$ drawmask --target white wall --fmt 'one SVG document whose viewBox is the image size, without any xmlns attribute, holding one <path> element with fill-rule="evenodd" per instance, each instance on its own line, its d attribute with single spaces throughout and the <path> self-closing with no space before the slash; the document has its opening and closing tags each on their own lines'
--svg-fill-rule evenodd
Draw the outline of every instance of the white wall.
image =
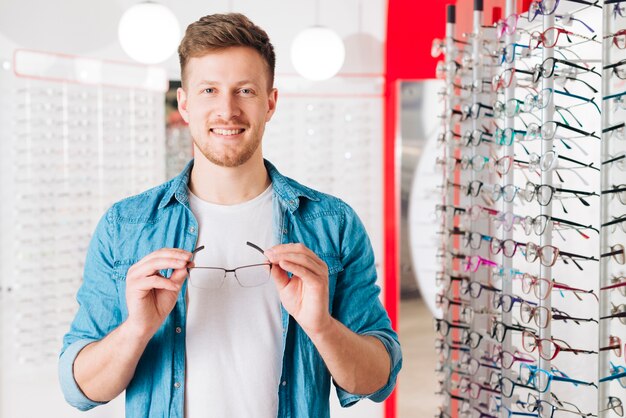
<svg viewBox="0 0 626 418">
<path fill-rule="evenodd" d="M 47 51 L 83 55 L 101 59 L 130 60 L 119 46 L 117 39 L 117 24 L 124 10 L 138 2 L 131 0 L 69 0 L 57 1 L 35 0 L 0 0 L 0 58 L 9 58 L 14 48 L 29 48 Z M 206 1 L 190 0 L 180 1 L 162 0 L 176 15 L 183 31 L 188 24 L 207 14 L 232 11 L 242 12 L 267 31 L 275 47 L 277 55 L 277 73 L 294 73 L 289 56 L 291 41 L 300 30 L 315 23 L 315 0 L 232 0 Z M 319 0 L 319 24 L 331 27 L 345 40 L 347 48 L 347 59 L 342 72 L 355 73 L 381 73 L 383 69 L 383 51 L 387 2 L 383 0 Z M 172 80 L 179 77 L 178 58 L 176 54 L 163 64 Z"/>
</svg>

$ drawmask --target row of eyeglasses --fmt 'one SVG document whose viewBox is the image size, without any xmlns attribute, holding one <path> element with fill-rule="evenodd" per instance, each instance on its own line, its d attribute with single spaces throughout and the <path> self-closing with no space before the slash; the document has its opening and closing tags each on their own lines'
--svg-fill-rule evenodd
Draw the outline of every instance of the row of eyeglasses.
<svg viewBox="0 0 626 418">
<path fill-rule="evenodd" d="M 598 192 L 593 187 L 601 168 L 610 165 L 623 173 L 626 153 L 617 151 L 599 164 L 592 157 L 585 159 L 578 157 L 588 146 L 597 147 L 599 139 L 624 140 L 624 122 L 619 121 L 597 132 L 584 127 L 588 114 L 602 114 L 598 94 L 602 73 L 579 53 L 587 45 L 606 45 L 617 52 L 626 49 L 626 29 L 620 29 L 603 36 L 593 29 L 601 19 L 602 3 L 582 0 L 555 0 L 534 0 L 526 14 L 512 14 L 484 32 L 486 40 L 469 33 L 469 41 L 451 38 L 454 49 L 448 52 L 445 41 L 433 41 L 433 57 L 445 52 L 448 59 L 437 64 L 437 78 L 445 78 L 449 87 L 439 92 L 446 104 L 439 141 L 446 150 L 437 163 L 445 174 L 443 204 L 437 206 L 438 218 L 443 219 L 441 258 L 445 267 L 436 277 L 441 290 L 436 299 L 445 316 L 434 323 L 439 336 L 435 347 L 441 355 L 438 371 L 444 374 L 440 391 L 448 408 L 441 408 L 437 416 L 450 416 L 450 404 L 457 405 L 458 416 L 491 417 L 507 411 L 508 415 L 553 416 L 558 411 L 586 416 L 594 415 L 556 396 L 551 389 L 552 382 L 565 382 L 578 387 L 597 387 L 598 381 L 574 379 L 551 363 L 547 370 L 540 368 L 538 360 L 552 361 L 559 355 L 598 355 L 598 351 L 613 353 L 608 376 L 600 376 L 599 383 L 616 381 L 626 389 L 625 346 L 617 333 L 608 335 L 599 347 L 572 347 L 572 343 L 556 337 L 542 338 L 539 333 L 554 321 L 578 326 L 614 320 L 623 327 L 626 322 L 626 304 L 611 302 L 609 311 L 587 317 L 539 302 L 552 298 L 553 291 L 586 304 L 599 302 L 597 290 L 575 286 L 505 265 L 486 255 L 512 258 L 520 254 L 526 262 L 551 267 L 559 261 L 583 271 L 587 263 L 607 260 L 617 267 L 626 264 L 624 244 L 618 242 L 598 254 L 564 251 L 560 246 L 495 237 L 497 229 L 534 234 L 554 233 L 569 245 L 597 240 L 600 230 L 591 222 L 559 216 L 498 210 L 494 206 L 499 201 L 527 205 L 534 201 L 543 207 L 555 204 L 567 215 L 566 199 L 576 200 L 584 208 L 598 208 L 601 194 L 620 205 L 626 205 L 626 185 L 615 183 Z M 480 42 L 483 69 L 495 69 L 514 62 L 491 77 L 474 80 L 471 67 L 478 64 L 470 52 L 474 42 Z M 614 274 L 599 291 L 626 297 L 626 279 L 622 272 Z M 626 232 L 626 215 L 617 215 L 600 225 L 613 233 Z M 626 59 L 603 66 L 615 79 L 626 80 Z M 622 398 L 609 395 L 601 412 L 612 411 L 623 417 Z M 612 110 L 617 115 L 624 110 L 624 92 L 604 96 L 601 101 L 612 101 Z M 526 30 L 542 16 L 553 15 L 556 26 L 543 30 Z M 620 1 L 604 1 L 616 22 L 626 15 Z M 525 186 L 500 181 L 513 170 L 525 177 Z M 532 149 L 533 141 L 554 141 L 554 149 L 539 153 Z M 531 177 L 551 172 L 559 182 L 545 185 Z M 544 120 L 536 114 L 550 105 L 554 107 L 554 120 Z M 500 118 L 514 118 L 521 128 L 503 127 Z M 503 99 L 503 92 L 513 85 L 517 97 Z M 552 79 L 554 87 L 538 89 L 541 79 Z M 543 48 L 552 48 L 555 56 L 541 59 Z M 503 293 L 505 280 L 520 292 Z M 503 45 L 505 35 L 516 35 L 517 41 Z M 505 147 L 514 146 L 516 153 L 501 155 Z M 586 187 L 568 186 L 571 177 Z M 524 349 L 505 343 L 507 335 Z M 490 234 L 473 228 L 487 224 Z M 449 189 L 455 190 L 455 200 L 447 199 Z M 504 321 L 504 315 L 515 312 L 512 321 Z M 520 390 L 529 391 L 526 398 L 519 395 Z M 571 6 L 564 3 L 576 3 L 575 12 Z"/>
</svg>

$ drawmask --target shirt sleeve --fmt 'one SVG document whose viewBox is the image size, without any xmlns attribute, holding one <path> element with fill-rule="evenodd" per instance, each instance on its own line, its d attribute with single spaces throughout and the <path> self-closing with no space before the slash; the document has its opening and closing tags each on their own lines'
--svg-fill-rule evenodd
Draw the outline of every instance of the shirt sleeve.
<svg viewBox="0 0 626 418">
<path fill-rule="evenodd" d="M 111 248 L 112 248 L 111 210 L 102 217 L 96 228 L 87 251 L 82 284 L 77 293 L 78 310 L 68 332 L 64 337 L 58 365 L 58 372 L 61 389 L 67 402 L 81 411 L 88 410 L 104 403 L 90 400 L 81 390 L 74 378 L 73 368 L 74 362 L 80 351 L 90 343 L 101 340 L 121 323 L 121 317 L 117 287 L 113 272 L 114 260 Z"/>
<path fill-rule="evenodd" d="M 376 392 L 366 395 L 352 394 L 342 389 L 335 383 L 338 397 L 343 408 L 349 406 L 364 398 L 377 402 L 381 402 L 389 396 L 395 387 L 397 377 L 402 365 L 402 355 L 397 333 L 392 329 L 390 319 L 379 298 L 380 287 L 376 285 L 377 277 L 374 254 L 369 238 L 362 223 L 356 214 L 349 206 L 345 205 L 345 215 L 341 239 L 341 262 L 344 270 L 338 274 L 335 294 L 332 304 L 333 308 L 332 312 L 334 317 L 351 330 L 360 335 L 370 335 L 379 339 L 385 347 L 389 355 L 391 367 L 390 375 L 386 384 Z"/>
</svg>

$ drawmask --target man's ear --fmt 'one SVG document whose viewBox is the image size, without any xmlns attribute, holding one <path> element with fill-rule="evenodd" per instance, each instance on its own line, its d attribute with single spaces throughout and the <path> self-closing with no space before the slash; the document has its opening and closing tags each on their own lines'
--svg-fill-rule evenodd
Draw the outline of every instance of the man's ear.
<svg viewBox="0 0 626 418">
<path fill-rule="evenodd" d="M 187 95 L 185 91 L 181 86 L 177 90 L 177 94 L 178 110 L 180 114 L 186 123 L 189 123 L 189 117 L 187 109 Z"/>
<path fill-rule="evenodd" d="M 268 110 L 266 116 L 266 122 L 270 121 L 276 109 L 277 100 L 278 92 L 276 88 L 273 88 L 270 92 L 268 96 Z"/>
</svg>

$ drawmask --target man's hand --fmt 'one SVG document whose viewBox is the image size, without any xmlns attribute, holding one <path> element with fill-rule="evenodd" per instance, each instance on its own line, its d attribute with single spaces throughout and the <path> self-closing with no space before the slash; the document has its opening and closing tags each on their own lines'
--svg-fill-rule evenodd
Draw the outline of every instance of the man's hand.
<svg viewBox="0 0 626 418">
<path fill-rule="evenodd" d="M 299 324 L 310 337 L 326 330 L 332 319 L 329 313 L 329 300 L 328 267 L 315 253 L 302 244 L 281 244 L 266 250 L 265 254 L 273 265 L 272 273 L 279 293 L 280 300 L 287 311 Z M 293 273 L 291 279 L 287 276 L 287 272 Z"/>
<path fill-rule="evenodd" d="M 126 281 L 126 299 L 128 310 L 128 318 L 126 322 L 140 335 L 152 337 L 175 306 L 179 292 L 188 273 L 187 268 L 193 267 L 192 254 L 186 250 L 163 248 L 149 254 L 132 266 L 128 271 Z M 161 275 L 159 270 L 173 269 L 173 273 L 169 279 Z"/>
</svg>

